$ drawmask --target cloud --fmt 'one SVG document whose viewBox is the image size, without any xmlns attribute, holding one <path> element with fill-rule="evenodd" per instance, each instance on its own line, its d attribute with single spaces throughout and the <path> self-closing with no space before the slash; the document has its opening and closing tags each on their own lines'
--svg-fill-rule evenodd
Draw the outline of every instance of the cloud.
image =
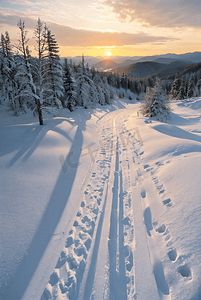
<svg viewBox="0 0 201 300">
<path fill-rule="evenodd" d="M 52 32 L 55 36 L 57 41 L 60 46 L 84 47 L 101 46 L 115 46 L 134 45 L 148 43 L 163 43 L 169 40 L 174 40 L 163 36 L 156 36 L 148 35 L 142 32 L 141 33 L 133 34 L 123 32 L 105 31 L 90 30 L 73 28 L 69 26 L 60 25 L 52 22 L 46 22 Z M 4 16 L 0 14 L 0 27 L 4 27 L 6 30 L 6 25 L 16 27 L 20 17 L 17 15 L 8 16 Z M 25 21 L 25 28 L 32 31 L 35 28 L 37 21 L 27 17 L 21 19 Z"/>
<path fill-rule="evenodd" d="M 35 28 L 36 24 L 36 20 L 26 17 L 21 17 L 17 15 L 4 15 L 0 13 L 0 28 L 3 27 L 7 28 L 6 27 L 8 24 L 8 26 L 17 27 L 17 25 L 20 19 L 24 20 L 25 21 L 26 29 L 30 29 L 31 30 Z"/>
<path fill-rule="evenodd" d="M 31 7 L 47 7 L 49 6 L 48 2 L 32 2 L 28 0 L 7 0 L 7 3 L 10 3 L 12 5 L 24 6 Z"/>
<path fill-rule="evenodd" d="M 144 23 L 147 23 L 152 26 L 161 27 L 197 27 L 195 28 L 201 27 L 200 17 L 201 11 L 201 0 L 123 0 L 100 0 L 102 6 L 103 4 L 114 13 L 121 22 L 129 21 L 130 22 L 136 21 Z"/>
<path fill-rule="evenodd" d="M 77 29 L 67 26 L 58 25 L 53 23 L 47 22 L 47 25 L 49 25 L 56 37 L 59 45 L 64 46 L 76 46 L 80 47 L 95 46 L 114 46 L 135 45 L 145 43 L 154 42 L 158 43 L 158 42 L 162 43 L 172 39 L 167 37 L 159 36 L 153 36 L 145 34 L 146 33 L 131 34 L 123 32 L 111 32 L 103 31 L 105 32 L 95 30 Z"/>
</svg>

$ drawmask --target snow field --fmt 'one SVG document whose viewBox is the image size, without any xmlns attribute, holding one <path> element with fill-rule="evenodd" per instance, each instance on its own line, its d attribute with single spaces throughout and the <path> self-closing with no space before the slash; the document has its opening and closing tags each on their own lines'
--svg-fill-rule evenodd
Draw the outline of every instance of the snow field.
<svg viewBox="0 0 201 300">
<path fill-rule="evenodd" d="M 100 160 L 96 156 L 97 172 L 92 172 L 92 176 L 86 188 L 81 206 L 87 208 L 78 211 L 73 227 L 70 231 L 67 241 L 68 255 L 65 249 L 61 254 L 55 270 L 51 276 L 57 275 L 57 280 L 52 282 L 51 277 L 48 285 L 45 290 L 41 299 L 86 299 L 132 299 L 138 295 L 142 299 L 149 299 L 151 294 L 153 299 L 158 299 L 158 294 L 152 271 L 147 247 L 143 250 L 143 254 L 138 252 L 140 261 L 145 264 L 144 269 L 144 274 L 147 279 L 141 283 L 139 279 L 136 292 L 135 272 L 139 272 L 142 277 L 142 266 L 138 266 L 136 271 L 134 267 L 134 250 L 135 246 L 134 233 L 134 220 L 132 206 L 133 198 L 132 193 L 131 178 L 128 153 L 126 144 L 131 143 L 136 143 L 134 136 L 135 132 L 130 132 L 125 129 L 122 132 L 122 118 L 119 122 L 119 113 L 115 113 L 105 117 L 102 121 L 104 124 L 113 123 L 113 133 L 112 126 L 105 129 L 101 127 L 102 140 L 106 139 L 103 131 L 107 132 L 107 139 L 110 138 L 110 144 L 106 143 L 100 151 L 99 155 L 103 155 L 106 157 Z M 86 241 L 82 240 L 83 234 L 86 230 L 82 224 L 88 222 L 88 226 L 92 223 L 95 230 L 92 229 L 91 238 L 85 236 Z M 72 273 L 68 272 L 64 279 L 58 276 L 61 272 L 60 261 L 63 260 L 62 267 L 65 263 L 65 270 L 73 269 L 74 275 L 72 280 Z M 98 215 L 97 197 L 93 193 L 99 191 L 101 192 L 102 209 L 98 219 L 94 212 Z M 100 186 L 100 176 L 104 172 L 106 177 L 102 178 L 104 186 Z M 98 183 L 98 187 L 91 190 L 91 182 L 96 183 L 96 179 Z M 79 262 L 72 266 L 71 262 L 72 256 L 76 262 L 81 257 Z M 141 235 L 140 237 L 141 245 L 140 250 L 144 249 Z M 74 228 L 79 231 L 73 239 Z M 83 250 L 78 254 L 76 244 Z M 86 249 L 86 243 L 89 243 L 90 248 Z M 145 232 L 144 228 L 140 228 L 145 236 Z M 107 162 L 109 169 L 104 169 Z M 80 271 L 81 263 L 84 269 Z M 107 155 L 109 149 L 109 160 L 108 161 Z M 143 226 L 142 218 L 141 220 L 141 226 Z M 112 119 L 111 115 L 115 115 Z M 146 236 L 144 240 L 146 244 Z"/>
<path fill-rule="evenodd" d="M 44 126 L 42 132 L 37 132 L 36 124 L 12 126 L 4 124 L 0 132 L 4 145 L 0 148 L 1 177 L 4 181 L 1 204 L 2 209 L 1 226 L 5 226 L 5 234 L 1 231 L 1 238 L 5 242 L 4 254 L 1 258 L 3 268 L 2 281 L 6 272 L 10 277 L 12 262 L 14 274 L 16 266 L 20 266 L 10 286 L 9 297 L 3 296 L 2 300 L 21 299 L 25 300 L 36 299 L 46 300 L 51 299 L 87 299 L 124 300 L 128 299 L 201 300 L 201 257 L 200 186 L 201 98 L 196 98 L 189 101 L 179 101 L 170 103 L 174 110 L 171 114 L 171 119 L 164 123 L 138 116 L 139 103 L 131 104 L 125 100 L 115 100 L 111 106 L 97 108 L 89 111 L 79 109 L 67 117 L 58 117 Z M 27 250 L 27 254 L 20 264 L 22 257 Z M 48 232 L 49 240 L 45 239 Z M 35 256 L 41 258 L 36 261 Z"/>
</svg>

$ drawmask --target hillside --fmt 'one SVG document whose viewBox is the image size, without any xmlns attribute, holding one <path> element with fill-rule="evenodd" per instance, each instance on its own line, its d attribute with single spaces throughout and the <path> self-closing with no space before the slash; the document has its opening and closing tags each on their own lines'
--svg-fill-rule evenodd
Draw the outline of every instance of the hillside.
<svg viewBox="0 0 201 300">
<path fill-rule="evenodd" d="M 109 60 L 111 60 L 111 59 L 115 62 L 119 64 L 119 68 L 121 66 L 125 66 L 129 64 L 140 62 L 154 61 L 155 62 L 167 64 L 177 60 L 188 61 L 190 65 L 190 63 L 197 63 L 201 62 L 201 52 L 195 52 L 191 53 L 187 53 L 181 54 L 170 53 L 159 55 L 147 56 L 141 57 L 143 56 L 111 56 Z M 108 60 L 106 57 L 102 56 L 95 57 L 93 56 L 85 56 L 85 61 L 86 65 L 88 63 L 89 67 L 91 67 L 100 62 L 104 60 Z M 68 60 L 72 59 L 73 63 L 78 64 L 82 61 L 82 56 L 78 56 L 74 57 L 66 57 Z M 63 63 L 65 57 L 60 57 Z M 107 65 L 106 68 L 107 70 Z M 114 68 L 116 67 L 115 65 Z"/>
<path fill-rule="evenodd" d="M 129 66 L 120 67 L 115 70 L 112 70 L 117 72 L 120 76 L 127 75 L 128 77 L 141 78 L 157 73 L 160 71 L 165 69 L 166 67 L 166 65 L 161 63 L 146 61 L 148 62 L 140 62 L 128 65 Z"/>
<path fill-rule="evenodd" d="M 105 59 L 101 61 L 95 64 L 94 63 L 94 67 L 98 69 L 99 70 L 104 70 L 114 68 L 116 68 L 120 65 L 114 61 L 110 59 Z"/>
<path fill-rule="evenodd" d="M 184 69 L 181 73 L 180 71 L 180 76 L 187 75 L 185 74 L 190 74 L 198 71 L 201 70 L 201 63 L 196 63 L 198 64 L 192 64 L 186 67 L 185 70 Z M 174 75 L 169 75 L 171 76 L 167 76 L 167 78 L 162 78 L 165 79 L 174 79 Z"/>
<path fill-rule="evenodd" d="M 149 78 L 153 79 L 157 77 L 162 79 L 166 79 L 171 78 L 169 79 L 174 79 L 176 73 L 182 73 L 187 69 L 191 68 L 195 65 L 194 64 L 188 65 L 185 64 L 180 61 L 176 61 L 173 63 L 167 64 L 167 68 L 157 73 L 151 75 L 144 78 L 140 78 L 143 80 L 147 80 Z"/>
<path fill-rule="evenodd" d="M 190 74 L 194 73 L 200 70 L 201 70 L 201 63 L 193 64 L 192 64 L 185 66 L 179 66 L 171 67 L 168 69 L 163 70 L 155 74 L 142 78 L 141 79 L 141 80 L 146 81 L 150 78 L 150 79 L 154 79 L 157 77 L 161 78 L 163 80 L 174 80 L 176 72 L 177 73 L 179 73 L 179 76 L 182 77 L 183 75 Z"/>
<path fill-rule="evenodd" d="M 155 77 L 153 78 L 158 77 L 160 78 L 169 76 L 174 75 L 178 72 L 183 72 L 188 64 L 188 62 L 180 60 L 178 60 L 167 64 L 147 61 L 148 62 L 140 62 L 128 65 L 129 66 L 120 67 L 115 70 L 112 71 L 117 72 L 121 77 L 123 74 L 128 76 L 129 77 L 138 78 Z"/>
</svg>

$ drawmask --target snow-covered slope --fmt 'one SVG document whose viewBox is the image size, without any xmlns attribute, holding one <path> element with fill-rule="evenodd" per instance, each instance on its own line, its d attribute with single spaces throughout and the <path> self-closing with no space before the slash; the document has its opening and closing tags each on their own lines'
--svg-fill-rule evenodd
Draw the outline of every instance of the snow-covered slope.
<svg viewBox="0 0 201 300">
<path fill-rule="evenodd" d="M 201 98 L 196 98 L 189 101 L 172 103 L 171 119 L 164 123 L 144 118 L 139 115 L 140 102 L 115 99 L 113 105 L 87 110 L 80 108 L 71 113 L 63 109 L 58 117 L 45 120 L 45 126 L 39 126 L 31 115 L 16 117 L 1 107 L 0 132 L 0 185 L 0 237 L 1 245 L 0 300 L 59 299 L 136 299 L 140 300 L 171 299 L 201 299 L 201 204 L 200 200 L 201 156 Z"/>
</svg>

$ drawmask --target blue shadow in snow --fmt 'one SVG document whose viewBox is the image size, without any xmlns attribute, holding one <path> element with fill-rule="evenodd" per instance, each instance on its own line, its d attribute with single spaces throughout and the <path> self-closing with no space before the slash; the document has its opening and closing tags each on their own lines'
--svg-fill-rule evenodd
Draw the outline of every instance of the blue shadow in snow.
<svg viewBox="0 0 201 300">
<path fill-rule="evenodd" d="M 63 122 L 68 120 L 66 119 L 59 118 L 54 120 L 54 126 L 53 128 L 52 123 L 49 124 L 44 126 L 36 125 L 37 126 L 28 125 L 18 126 L 14 129 L 16 133 L 16 137 L 12 140 L 12 144 L 10 140 L 7 141 L 8 145 L 4 145 L 5 150 L 3 151 L 5 152 L 9 152 L 14 150 L 12 149 L 19 149 L 15 156 L 12 158 L 8 165 L 8 167 L 12 167 L 17 161 L 19 159 L 25 154 L 24 159 L 22 160 L 27 161 L 28 159 L 38 147 L 41 141 L 48 132 L 50 130 L 51 130 L 58 133 L 62 135 L 68 140 L 71 142 L 73 142 L 69 135 L 64 131 L 56 126 Z M 26 128 L 25 129 L 22 133 L 22 128 Z M 10 151 L 7 146 L 10 145 Z M 71 122 L 67 121 L 69 122 L 67 123 L 73 123 Z"/>
<path fill-rule="evenodd" d="M 22 299 L 24 293 L 33 275 L 36 270 L 38 265 L 53 234 L 57 226 L 62 214 L 65 207 L 67 205 L 75 177 L 77 172 L 77 168 L 72 168 L 70 172 L 65 174 L 61 171 L 50 200 L 47 206 L 37 230 L 28 250 L 17 270 L 11 282 L 7 285 L 9 287 L 4 291 L 2 299 L 17 300 Z M 74 157 L 72 158 L 76 161 L 79 161 L 82 146 L 83 142 L 83 135 L 79 125 L 78 125 L 73 143 L 69 152 L 74 152 Z M 68 189 L 66 189 L 66 193 L 64 195 L 62 187 L 66 185 L 66 182 L 68 182 Z M 12 289 L 8 288 L 12 286 Z"/>
<path fill-rule="evenodd" d="M 147 232 L 150 237 L 151 235 L 150 231 L 153 229 L 152 220 L 151 211 L 149 207 L 147 207 L 144 212 L 144 220 L 146 227 Z"/>
<path fill-rule="evenodd" d="M 157 285 L 158 289 L 159 290 L 165 295 L 169 295 L 169 287 L 165 278 L 163 267 L 161 262 L 159 261 L 158 261 L 154 264 L 153 271 Z"/>
<path fill-rule="evenodd" d="M 170 136 L 177 138 L 183 139 L 190 140 L 194 141 L 199 142 L 201 143 L 201 136 L 194 134 L 191 133 L 180 128 L 176 126 L 171 125 L 161 124 L 162 125 L 158 125 L 151 127 L 154 129 L 159 132 L 167 135 Z"/>
</svg>

